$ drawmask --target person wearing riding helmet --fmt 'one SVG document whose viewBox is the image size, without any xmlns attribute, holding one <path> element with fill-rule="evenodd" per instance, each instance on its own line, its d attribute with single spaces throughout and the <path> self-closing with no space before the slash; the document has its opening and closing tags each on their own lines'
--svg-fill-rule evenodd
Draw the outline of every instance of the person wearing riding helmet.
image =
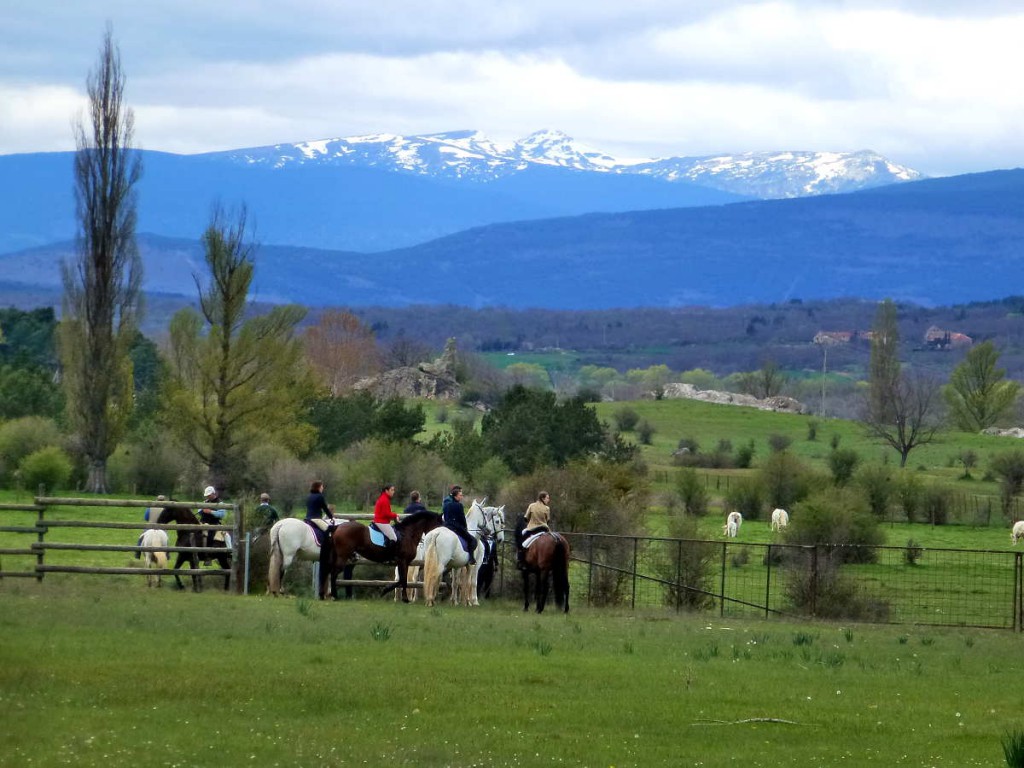
<svg viewBox="0 0 1024 768">
<path fill-rule="evenodd" d="M 223 509 L 201 508 L 198 510 L 200 522 L 209 525 L 218 525 L 222 524 L 227 512 Z M 211 504 L 219 504 L 221 500 L 217 491 L 211 484 L 204 489 L 204 502 Z M 207 533 L 207 547 L 213 547 L 217 531 L 211 531 Z M 204 556 L 204 565 L 210 565 L 212 560 L 208 552 Z"/>
</svg>

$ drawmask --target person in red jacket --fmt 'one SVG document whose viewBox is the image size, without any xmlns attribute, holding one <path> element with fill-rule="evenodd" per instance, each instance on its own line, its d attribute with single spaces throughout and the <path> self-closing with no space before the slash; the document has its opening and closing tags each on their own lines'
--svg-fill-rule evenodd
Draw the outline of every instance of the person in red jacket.
<svg viewBox="0 0 1024 768">
<path fill-rule="evenodd" d="M 392 525 L 393 520 L 394 521 L 400 517 L 391 510 L 391 500 L 395 493 L 396 489 L 394 485 L 387 485 L 382 488 L 382 492 L 375 505 L 373 521 L 378 529 L 393 543 L 397 543 L 397 536 Z"/>
</svg>

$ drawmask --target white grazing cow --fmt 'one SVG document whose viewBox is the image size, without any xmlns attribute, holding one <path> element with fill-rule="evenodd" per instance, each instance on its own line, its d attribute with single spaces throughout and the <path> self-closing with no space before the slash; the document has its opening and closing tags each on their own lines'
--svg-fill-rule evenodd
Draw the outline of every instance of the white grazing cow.
<svg viewBox="0 0 1024 768">
<path fill-rule="evenodd" d="M 1015 546 L 1018 540 L 1024 538 L 1024 520 L 1016 522 L 1013 526 L 1011 533 L 1011 544 Z"/>
<path fill-rule="evenodd" d="M 771 530 L 775 531 L 779 531 L 788 525 L 789 519 L 788 513 L 783 508 L 777 508 L 773 510 L 771 520 Z"/>
<path fill-rule="evenodd" d="M 737 511 L 732 511 L 727 517 L 727 521 L 723 528 L 723 534 L 728 537 L 733 538 L 737 536 L 739 528 L 742 523 L 742 515 Z"/>
</svg>

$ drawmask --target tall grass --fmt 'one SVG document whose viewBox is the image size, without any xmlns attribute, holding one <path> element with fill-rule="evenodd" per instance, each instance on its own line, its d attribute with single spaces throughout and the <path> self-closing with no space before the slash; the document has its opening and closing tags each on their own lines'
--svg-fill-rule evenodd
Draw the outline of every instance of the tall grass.
<svg viewBox="0 0 1024 768">
<path fill-rule="evenodd" d="M 859 626 L 855 637 L 838 625 L 732 621 L 578 609 L 570 616 L 525 614 L 505 604 L 440 611 L 385 601 L 321 604 L 304 611 L 297 600 L 153 591 L 126 577 L 47 577 L 46 582 L 0 582 L 0 765 L 213 765 L 624 766 L 993 765 L 999 760 L 1003 736 L 1018 724 L 1019 693 L 1004 681 L 1020 676 L 1019 636 L 1011 632 L 931 628 L 924 634 L 905 628 Z"/>
</svg>

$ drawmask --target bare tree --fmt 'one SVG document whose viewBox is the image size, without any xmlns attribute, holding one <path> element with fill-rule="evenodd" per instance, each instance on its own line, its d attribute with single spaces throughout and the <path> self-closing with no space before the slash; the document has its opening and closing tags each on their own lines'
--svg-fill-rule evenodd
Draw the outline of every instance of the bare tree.
<svg viewBox="0 0 1024 768">
<path fill-rule="evenodd" d="M 381 366 L 380 356 L 373 331 L 365 325 L 352 313 L 338 310 L 328 310 L 323 312 L 317 324 L 310 326 L 305 332 L 304 345 L 310 366 L 318 375 L 334 397 L 348 392 L 358 380 L 379 373 Z"/>
<path fill-rule="evenodd" d="M 141 175 L 141 160 L 132 149 L 134 114 L 122 103 L 125 83 L 118 52 L 108 26 L 103 42 L 98 67 L 87 77 L 89 123 L 80 118 L 74 124 L 77 151 L 74 164 L 76 211 L 79 224 L 78 254 L 73 263 L 62 262 L 64 291 L 59 339 L 68 414 L 88 463 L 87 490 L 99 493 L 106 492 L 106 463 L 123 435 L 133 400 L 132 370 L 128 352 L 135 333 L 139 309 L 142 266 L 135 239 L 136 211 L 135 186 Z"/>
<path fill-rule="evenodd" d="M 873 385 L 865 411 L 864 422 L 870 435 L 888 444 L 900 454 L 900 466 L 905 467 L 910 451 L 919 446 L 933 442 L 940 425 L 940 402 L 941 384 L 935 379 L 926 375 L 900 372 L 887 380 L 887 386 L 884 392 L 877 391 Z"/>
</svg>

